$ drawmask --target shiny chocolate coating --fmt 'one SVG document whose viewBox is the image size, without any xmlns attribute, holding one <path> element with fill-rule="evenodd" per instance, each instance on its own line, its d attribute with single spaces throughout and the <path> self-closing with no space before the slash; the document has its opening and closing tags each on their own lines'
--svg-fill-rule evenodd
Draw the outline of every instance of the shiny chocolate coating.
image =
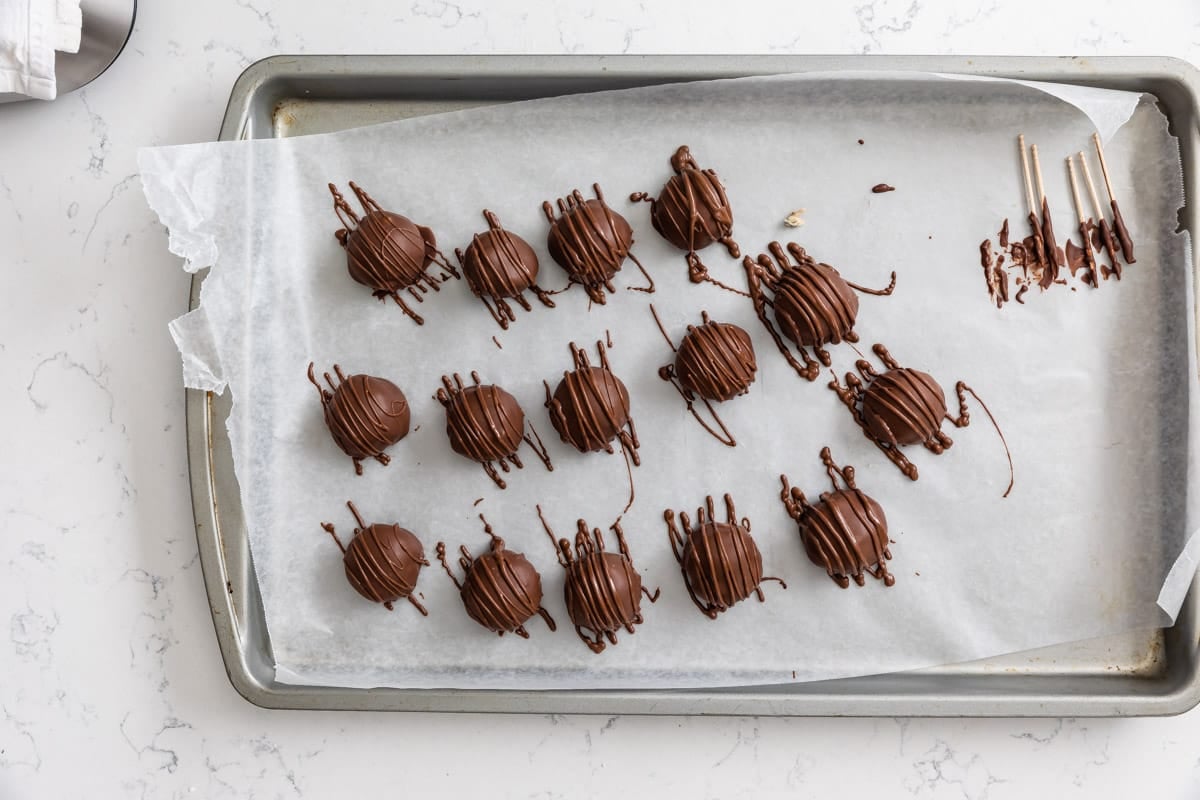
<svg viewBox="0 0 1200 800">
<path fill-rule="evenodd" d="M 522 238 L 500 226 L 498 218 L 490 211 L 485 210 L 484 214 L 490 225 L 489 230 L 475 235 L 464 253 L 460 255 L 464 276 L 472 292 L 479 297 L 502 298 L 515 298 L 535 284 L 539 270 L 538 258 L 531 246 Z"/>
<path fill-rule="evenodd" d="M 310 363 L 308 373 L 309 380 L 317 387 L 321 397 L 325 422 L 336 444 L 354 460 L 356 472 L 361 474 L 361 459 L 372 457 L 386 465 L 390 460 L 383 451 L 406 436 L 410 425 L 410 407 L 403 392 L 392 382 L 380 377 L 357 374 L 345 376 L 338 365 L 333 366 L 339 381 L 336 386 L 328 372 L 324 376 L 332 390 L 322 388 L 314 375 L 314 365 Z"/>
<path fill-rule="evenodd" d="M 552 424 L 563 441 L 581 452 L 607 451 L 614 452 L 613 441 L 617 440 L 630 455 L 634 464 L 639 463 L 637 452 L 638 442 L 632 427 L 629 394 L 623 382 L 611 372 L 603 343 L 597 343 L 601 365 L 593 367 L 586 353 L 572 343 L 571 348 L 575 369 L 564 373 L 552 396 L 546 383 L 546 403 Z"/>
<path fill-rule="evenodd" d="M 589 532 L 586 522 L 578 519 L 573 552 L 570 540 L 556 538 L 538 507 L 538 512 L 547 534 L 554 545 L 559 562 L 566 570 L 564 597 L 568 612 L 577 634 L 595 654 L 605 650 L 605 639 L 616 645 L 616 632 L 622 628 L 632 634 L 636 625 L 643 622 L 639 600 L 644 593 L 652 603 L 657 600 L 658 592 L 651 594 L 645 589 L 630 557 L 628 546 L 618 522 L 611 526 L 617 537 L 619 553 L 606 552 L 603 537 L 599 529 Z"/>
<path fill-rule="evenodd" d="M 680 527 L 676 525 L 675 511 L 667 510 L 664 514 L 673 553 L 680 566 L 689 595 L 698 609 L 711 619 L 753 594 L 757 594 L 760 602 L 765 599 L 759 585 L 765 580 L 777 580 L 786 590 L 786 584 L 777 578 L 764 577 L 762 556 L 750 532 L 748 519 L 738 520 L 731 495 L 726 494 L 724 498 L 728 520 L 722 523 L 715 518 L 713 497 L 706 497 L 705 506 L 699 508 L 695 527 L 686 512 L 679 512 Z"/>
<path fill-rule="evenodd" d="M 414 534 L 396 524 L 373 524 L 357 532 L 346 549 L 344 560 L 346 577 L 356 591 L 364 597 L 378 603 L 388 603 L 409 597 L 415 589 L 421 567 L 426 564 L 423 547 Z"/>
<path fill-rule="evenodd" d="M 883 581 L 886 586 L 894 585 L 895 577 L 887 571 L 886 561 L 891 558 L 886 518 L 880 504 L 856 487 L 854 467 L 848 466 L 841 470 L 833 461 L 830 451 L 826 446 L 820 454 L 833 486 L 834 491 L 822 493 L 815 504 L 810 504 L 802 491 L 791 487 L 786 476 L 781 476 L 783 486 L 781 498 L 789 515 L 796 521 L 805 552 L 812 563 L 825 569 L 829 577 L 842 588 L 848 588 L 851 578 L 861 587 L 865 582 L 864 572 Z M 838 477 L 843 480 L 846 488 L 838 488 Z"/>
<path fill-rule="evenodd" d="M 814 262 L 783 271 L 774 287 L 775 316 L 784 334 L 803 347 L 840 343 L 852 332 L 859 308 L 858 298 L 836 269 L 826 264 Z"/>
<path fill-rule="evenodd" d="M 525 416 L 515 398 L 501 387 L 494 385 L 476 385 L 463 388 L 449 396 L 449 401 L 446 407 L 446 428 L 452 449 L 457 453 L 480 463 L 500 460 L 514 454 L 520 446 L 524 432 Z"/>
<path fill-rule="evenodd" d="M 465 570 L 465 577 L 460 583 L 447 563 L 445 544 L 438 542 L 437 555 L 445 570 L 460 592 L 460 597 L 469 616 L 484 627 L 500 635 L 510 631 L 526 639 L 530 635 L 523 625 L 535 614 L 541 614 L 552 632 L 556 629 L 554 621 L 541 605 L 542 591 L 540 575 L 523 554 L 508 550 L 481 513 L 486 532 L 491 536 L 490 551 L 475 558 L 465 546 L 460 547 L 459 565 Z"/>
<path fill-rule="evenodd" d="M 559 215 L 556 219 L 550 202 L 543 203 L 543 209 L 551 225 L 547 241 L 548 248 L 553 260 L 566 271 L 571 281 L 582 285 L 592 302 L 605 304 L 605 291 L 615 291 L 611 280 L 628 256 L 633 242 L 632 228 L 624 217 L 605 203 L 598 184 L 593 186 L 597 199 L 584 200 L 580 190 L 574 190 L 568 197 L 557 200 Z"/>
<path fill-rule="evenodd" d="M 413 286 L 426 277 L 425 270 L 433 262 L 436 252 L 436 238 L 429 228 L 418 225 L 403 215 L 381 209 L 365 191 L 351 181 L 350 187 L 356 193 L 366 212 L 361 219 L 352 217 L 350 224 L 336 232 L 335 236 L 346 250 L 348 271 L 354 280 L 375 290 L 387 294 Z M 345 214 L 349 208 L 331 183 L 330 188 L 334 195 L 336 208 Z"/>
<path fill-rule="evenodd" d="M 674 373 L 683 388 L 709 400 L 725 401 L 747 392 L 754 381 L 757 368 L 755 354 L 749 334 L 742 328 L 731 323 L 711 322 L 706 318 L 701 326 L 688 326 L 688 332 L 679 345 L 674 364 Z"/>
<path fill-rule="evenodd" d="M 675 173 L 667 182 L 651 205 L 651 219 L 654 229 L 676 248 L 692 253 L 705 248 L 714 242 L 728 240 L 732 230 L 733 214 L 723 186 L 713 169 L 699 169 L 687 146 L 681 146 L 671 158 L 671 166 Z M 735 258 L 740 254 L 735 243 L 730 249 L 730 255 Z"/>
<path fill-rule="evenodd" d="M 930 374 L 915 369 L 900 367 L 883 372 L 868 385 L 862 397 L 862 415 L 868 434 L 876 440 L 890 444 L 909 445 L 925 443 L 939 429 L 948 412 L 943 391 Z"/>
<path fill-rule="evenodd" d="M 723 522 L 707 521 L 688 537 L 683 552 L 682 568 L 688 584 L 700 600 L 722 612 L 750 596 L 757 588 L 763 577 L 762 557 L 752 537 L 741 526 Z"/>
<path fill-rule="evenodd" d="M 864 572 L 884 564 L 891 556 L 888 546 L 887 523 L 883 510 L 876 501 L 857 488 L 822 494 L 819 502 L 809 508 L 799 522 L 799 531 L 806 554 L 812 563 L 825 569 L 828 575 L 843 588 L 847 587 L 851 577 L 860 585 L 864 584 Z"/>
</svg>

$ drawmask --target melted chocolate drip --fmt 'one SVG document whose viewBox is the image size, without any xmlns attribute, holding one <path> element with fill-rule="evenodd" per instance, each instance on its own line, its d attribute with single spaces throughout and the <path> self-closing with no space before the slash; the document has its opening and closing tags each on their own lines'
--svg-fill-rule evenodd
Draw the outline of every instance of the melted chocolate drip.
<svg viewBox="0 0 1200 800">
<path fill-rule="evenodd" d="M 827 446 L 821 450 L 821 458 L 827 469 L 834 491 L 821 494 L 816 504 L 810 504 L 802 491 L 790 486 L 786 476 L 781 476 L 781 498 L 789 515 L 796 521 L 806 554 L 812 563 L 825 569 L 829 577 L 842 588 L 848 588 L 851 578 L 861 587 L 865 584 L 864 573 L 868 573 L 890 587 L 895 584 L 895 577 L 887 571 L 886 561 L 891 558 L 886 517 L 878 503 L 856 487 L 853 466 L 838 469 Z M 847 488 L 839 489 L 837 477 L 842 478 Z"/>
<path fill-rule="evenodd" d="M 880 183 L 872 187 L 871 192 L 877 194 L 895 191 L 895 187 L 889 185 L 885 183 Z"/>
<path fill-rule="evenodd" d="M 1064 262 L 1064 257 L 1056 242 L 1051 215 L 1047 199 L 1043 198 L 1042 205 L 1042 235 L 1045 257 L 1040 285 L 1044 289 L 1049 288 L 1059 276 L 1059 268 Z"/>
<path fill-rule="evenodd" d="M 781 353 L 799 375 L 811 381 L 816 380 L 822 364 L 829 367 L 831 360 L 823 345 L 859 340 L 853 328 L 858 310 L 858 299 L 852 290 L 875 295 L 890 295 L 895 286 L 896 274 L 892 271 L 890 284 L 882 290 L 874 290 L 848 282 L 831 266 L 817 262 L 798 244 L 790 243 L 786 250 L 798 263 L 791 265 L 781 243 L 773 242 L 768 246 L 775 261 L 763 253 L 755 263 L 747 256 L 744 265 L 757 316 L 768 330 Z M 784 334 L 798 345 L 803 366 L 795 359 L 767 315 L 767 306 L 773 306 L 775 319 Z M 808 355 L 804 347 L 812 347 L 820 363 Z M 766 297 L 763 287 L 771 291 L 773 298 Z"/>
<path fill-rule="evenodd" d="M 1111 202 L 1114 218 L 1113 228 L 1119 243 L 1126 262 L 1130 264 L 1136 263 L 1136 259 L 1134 255 L 1134 244 L 1124 220 L 1117 201 L 1114 198 Z"/>
<path fill-rule="evenodd" d="M 1101 218 L 1098 224 L 1092 224 L 1092 239 L 1094 248 L 1098 251 L 1103 248 L 1109 259 L 1108 273 L 1120 280 L 1123 274 L 1123 267 L 1120 259 L 1117 255 L 1118 245 L 1112 230 L 1105 219 Z"/>
<path fill-rule="evenodd" d="M 700 169 L 686 145 L 679 147 L 670 160 L 671 166 L 675 173 L 664 186 L 657 199 L 650 198 L 644 193 L 636 193 L 630 196 L 631 201 L 649 200 L 651 204 L 651 219 L 653 227 L 669 242 L 678 249 L 686 251 L 690 280 L 696 283 L 707 281 L 718 283 L 709 277 L 708 270 L 696 253 L 715 242 L 723 243 L 732 258 L 740 256 L 740 249 L 731 236 L 733 221 L 732 210 L 723 186 L 713 169 Z"/>
<path fill-rule="evenodd" d="M 634 567 L 624 535 L 618 522 L 611 526 L 618 540 L 619 553 L 605 552 L 603 537 L 598 527 L 589 534 L 587 523 L 581 518 L 578 522 L 573 553 L 569 539 L 557 539 L 538 506 L 537 511 L 546 532 L 555 548 L 558 561 L 567 571 L 564 587 L 564 596 L 569 616 L 579 637 L 597 655 L 605 649 L 605 639 L 612 644 L 617 644 L 617 631 L 623 628 L 632 635 L 636 626 L 644 621 L 639 605 L 644 594 L 653 603 L 658 599 L 659 592 L 650 593 L 642 584 L 641 577 Z"/>
<path fill-rule="evenodd" d="M 545 381 L 546 403 L 552 424 L 564 442 L 585 453 L 603 450 L 610 453 L 615 452 L 612 443 L 616 439 L 635 465 L 641 463 L 637 450 L 639 444 L 630 411 L 629 394 L 622 381 L 611 372 L 604 344 L 597 342 L 601 366 L 592 366 L 587 354 L 573 343 L 570 347 L 575 367 L 574 371 L 566 372 L 552 395 Z"/>
<path fill-rule="evenodd" d="M 764 577 L 762 557 L 750 533 L 749 520 L 738 521 L 731 496 L 724 496 L 728 522 L 716 522 L 712 496 L 706 498 L 706 505 L 697 510 L 697 523 L 694 528 L 686 512 L 679 512 L 682 534 L 675 520 L 675 512 L 667 509 L 664 514 L 673 553 L 679 563 L 689 595 L 699 610 L 711 619 L 755 593 L 761 603 L 765 600 L 760 584 L 765 580 L 777 580 L 786 590 L 786 584 L 777 578 Z"/>
<path fill-rule="evenodd" d="M 344 566 L 347 580 L 360 595 L 374 602 L 381 603 L 391 611 L 395 600 L 406 599 L 423 615 L 429 615 L 423 605 L 413 596 L 421 567 L 429 564 L 424 555 L 423 546 L 413 533 L 395 524 L 378 524 L 366 525 L 353 503 L 348 501 L 348 506 L 358 525 L 348 547 L 343 547 L 332 523 L 321 523 L 323 529 L 331 535 L 344 555 Z"/>
<path fill-rule="evenodd" d="M 649 282 L 649 286 L 638 290 L 654 292 L 653 280 L 630 251 L 633 241 L 632 230 L 625 218 L 610 208 L 605 202 L 598 183 L 592 185 L 597 198 L 585 201 L 578 189 L 567 197 L 558 199 L 557 205 L 560 216 L 556 219 L 553 205 L 543 202 L 543 210 L 552 227 L 548 236 L 548 247 L 552 257 L 568 274 L 571 282 L 580 284 L 593 302 L 603 305 L 606 301 L 605 291 L 615 292 L 612 279 L 627 257 L 631 258 Z"/>
<path fill-rule="evenodd" d="M 525 416 L 516 399 L 508 392 L 496 385 L 481 385 L 479 374 L 473 371 L 470 375 L 475 385 L 465 387 L 461 376 L 442 377 L 442 385 L 435 397 L 446 409 L 446 428 L 452 449 L 457 453 L 481 464 L 486 472 L 499 488 L 506 489 L 506 483 L 495 469 L 497 464 L 503 472 L 508 472 L 510 463 L 518 469 L 524 467 L 517 453 L 522 441 L 528 443 L 549 471 L 553 471 L 549 456 L 532 426 L 533 440 L 525 431 Z"/>
<path fill-rule="evenodd" d="M 540 268 L 536 254 L 525 240 L 502 227 L 497 216 L 486 208 L 483 213 L 490 230 L 474 236 L 466 251 L 454 250 L 462 266 L 464 275 L 472 292 L 481 299 L 501 328 L 507 328 L 509 323 L 517 318 L 509 300 L 529 311 L 531 306 L 522 294 L 527 290 L 532 291 L 544 306 L 556 307 L 549 293 L 535 283 Z"/>
<path fill-rule="evenodd" d="M 357 475 L 362 475 L 361 459 L 372 457 L 385 466 L 391 460 L 383 451 L 406 436 L 410 426 L 410 409 L 404 394 L 397 386 L 383 378 L 357 374 L 346 377 L 335 363 L 333 368 L 338 380 L 336 386 L 328 372 L 323 375 L 330 388 L 326 389 L 319 384 L 314 373 L 314 364 L 309 362 L 308 378 L 318 390 L 322 403 L 325 422 L 336 444 L 352 458 Z"/>
<path fill-rule="evenodd" d="M 352 181 L 350 185 L 366 214 L 360 219 L 332 182 L 328 187 L 334 199 L 334 210 L 344 226 L 334 234 L 346 251 L 348 271 L 354 280 L 373 289 L 378 298 L 391 297 L 416 324 L 423 324 L 423 319 L 410 308 L 398 292 L 406 290 L 416 302 L 423 302 L 421 295 L 431 290 L 437 291 L 448 276 L 433 276 L 425 270 L 435 262 L 456 278 L 460 276 L 437 249 L 435 236 L 430 229 L 416 224 L 404 216 L 383 210 L 368 194 Z"/>
<path fill-rule="evenodd" d="M 459 564 L 465 572 L 465 577 L 460 583 L 447 562 L 445 543 L 439 542 L 436 547 L 437 556 L 446 572 L 459 590 L 467 614 L 482 626 L 500 635 L 510 632 L 527 639 L 530 634 L 523 625 L 535 614 L 540 614 L 551 631 L 556 630 L 556 624 L 547 611 L 541 607 L 542 591 L 540 576 L 535 568 L 523 554 L 507 550 L 502 539 L 495 534 L 481 513 L 486 532 L 491 538 L 489 552 L 474 559 L 465 545 L 460 547 Z"/>
</svg>

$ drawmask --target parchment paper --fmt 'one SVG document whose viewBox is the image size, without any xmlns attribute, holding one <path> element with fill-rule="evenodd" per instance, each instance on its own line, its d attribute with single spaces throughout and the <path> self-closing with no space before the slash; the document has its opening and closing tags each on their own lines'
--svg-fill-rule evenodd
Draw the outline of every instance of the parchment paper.
<svg viewBox="0 0 1200 800">
<path fill-rule="evenodd" d="M 1174 232 L 1182 194 L 1178 146 L 1150 98 L 1100 90 L 1051 92 L 1007 82 L 851 74 L 764 78 L 669 86 L 505 105 L 293 140 L 206 144 L 142 151 L 145 190 L 190 270 L 210 265 L 200 308 L 173 324 L 189 387 L 234 391 L 229 430 L 279 680 L 289 683 L 405 687 L 689 687 L 823 679 L 951 663 L 1171 622 L 1184 593 L 1163 583 L 1196 523 L 1194 307 L 1188 237 Z M 882 341 L 903 364 L 931 372 L 952 399 L 954 382 L 963 378 L 986 400 L 1005 431 L 1016 469 L 1016 487 L 1002 500 L 1008 473 L 999 439 L 979 407 L 944 455 L 909 449 L 921 479 L 911 483 L 862 435 L 826 383 L 802 381 L 788 368 L 742 297 L 687 281 L 684 258 L 651 230 L 648 205 L 627 202 L 631 191 L 657 192 L 669 174 L 668 157 L 683 142 L 723 179 L 735 210 L 735 238 L 753 254 L 773 239 L 794 239 L 860 285 L 883 286 L 893 268 L 900 276 L 894 297 L 861 297 L 860 350 Z M 607 306 L 591 306 L 577 288 L 501 331 L 463 283 L 453 282 L 418 308 L 428 322 L 422 328 L 348 278 L 326 182 L 358 181 L 382 204 L 433 228 L 447 254 L 485 227 L 479 211 L 486 206 L 539 250 L 544 288 L 566 283 L 546 251 L 541 202 L 598 182 L 635 229 L 635 251 L 659 284 L 652 297 L 626 290 L 643 279 L 628 263 Z M 638 499 L 624 521 L 636 565 L 662 600 L 643 604 L 645 624 L 597 657 L 574 636 L 561 597 L 563 573 L 533 511 L 540 502 L 559 535 L 570 535 L 579 516 L 605 529 L 626 504 L 626 467 L 620 455 L 579 454 L 557 440 L 543 407 L 543 378 L 553 386 L 570 364 L 568 341 L 593 349 L 611 331 L 613 368 L 630 389 L 643 462 L 634 472 Z M 990 306 L 977 249 L 1007 216 L 1024 231 L 1015 133 L 1039 144 L 1061 240 L 1074 226 L 1062 156 L 1087 147 L 1095 118 L 1111 133 L 1106 154 L 1139 257 L 1120 283 L 1028 295 L 1026 305 Z M 499 638 L 467 619 L 453 585 L 434 561 L 417 585 L 431 616 L 423 619 L 405 602 L 391 613 L 358 597 L 343 576 L 340 554 L 318 523 L 329 520 L 350 536 L 349 498 L 370 521 L 398 522 L 418 533 L 431 559 L 436 541 L 486 550 L 478 512 L 540 569 L 557 634 L 531 619 L 532 639 Z M 897 585 L 839 588 L 808 560 L 778 498 L 781 471 L 812 497 L 830 488 L 817 456 L 825 444 L 886 509 Z M 663 509 L 689 509 L 727 491 L 750 520 L 768 572 L 788 581 L 710 621 L 691 606 L 666 538 Z M 704 309 L 752 332 L 761 370 L 751 393 L 719 408 L 741 444 L 727 449 L 703 432 L 656 370 L 672 358 L 647 309 L 652 300 L 676 341 Z M 514 393 L 550 448 L 556 470 L 547 474 L 530 452 L 504 492 L 447 445 L 443 411 L 432 396 L 443 373 L 475 370 Z M 390 468 L 368 461 L 360 478 L 329 436 L 305 369 L 309 361 L 389 377 L 409 395 L 415 430 L 392 450 Z M 741 265 L 715 247 L 701 254 L 717 278 L 743 286 Z M 857 352 L 845 344 L 832 349 L 837 371 L 852 370 Z M 782 217 L 806 207 L 806 226 L 785 230 Z M 869 188 L 882 181 L 897 191 L 875 196 Z"/>
</svg>

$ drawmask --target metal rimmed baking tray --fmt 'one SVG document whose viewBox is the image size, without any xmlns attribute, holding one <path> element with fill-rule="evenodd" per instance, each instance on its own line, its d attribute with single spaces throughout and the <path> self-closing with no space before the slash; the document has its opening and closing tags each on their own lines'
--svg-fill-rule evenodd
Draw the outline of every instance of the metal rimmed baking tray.
<svg viewBox="0 0 1200 800">
<path fill-rule="evenodd" d="M 229 412 L 230 398 L 189 390 L 187 400 L 189 456 L 199 549 L 219 644 L 233 685 L 252 703 L 279 708 L 504 712 L 786 715 L 1101 716 L 1178 713 L 1200 703 L 1200 592 L 1194 583 L 1176 625 L 977 662 L 896 674 L 787 685 L 672 691 L 546 691 L 351 689 L 278 684 L 254 572 L 224 420 Z M 1066 59 L 925 57 L 699 56 L 659 57 L 569 57 L 279 56 L 251 65 L 235 84 L 221 132 L 221 139 L 286 137 L 328 131 L 473 106 L 556 95 L 672 82 L 776 73 L 834 70 L 935 71 L 1075 83 L 1153 93 L 1181 140 L 1185 185 L 1192 196 L 1200 134 L 1200 73 L 1184 62 L 1152 58 Z M 1192 202 L 1181 213 L 1181 225 L 1198 232 L 1198 207 Z M 197 305 L 202 274 L 193 281 L 191 305 Z"/>
</svg>

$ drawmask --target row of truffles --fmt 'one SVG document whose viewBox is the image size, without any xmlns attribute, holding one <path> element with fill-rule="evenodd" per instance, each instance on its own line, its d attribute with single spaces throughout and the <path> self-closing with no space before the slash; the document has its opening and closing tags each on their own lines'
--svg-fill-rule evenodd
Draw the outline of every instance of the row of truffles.
<svg viewBox="0 0 1200 800">
<path fill-rule="evenodd" d="M 465 276 L 470 291 L 479 298 L 502 329 L 516 320 L 514 304 L 528 311 L 533 307 L 525 295 L 529 291 L 546 307 L 554 307 L 553 295 L 566 290 L 547 291 L 537 284 L 540 266 L 536 252 L 522 237 L 504 228 L 494 212 L 482 210 L 489 229 L 474 236 L 465 250 L 454 250 L 462 273 L 438 250 L 434 232 L 402 215 L 382 208 L 367 192 L 352 181 L 348 184 L 363 209 L 360 217 L 333 183 L 328 185 L 341 226 L 334 235 L 346 252 L 348 272 L 353 280 L 370 288 L 378 299 L 390 298 L 419 325 L 425 322 L 409 303 L 420 303 L 429 291 L 438 291 L 447 280 Z M 616 291 L 613 280 L 628 258 L 634 262 L 648 283 L 631 290 L 654 293 L 654 280 L 631 251 L 635 236 L 627 219 L 606 203 L 600 185 L 593 184 L 593 198 L 585 198 L 578 188 L 554 204 L 543 202 L 543 212 L 550 225 L 546 245 L 554 261 L 567 273 L 568 287 L 577 283 L 593 303 L 605 304 L 607 295 Z M 674 172 L 656 198 L 641 191 L 630 196 L 630 201 L 650 201 L 652 225 L 670 244 L 686 252 L 690 278 L 695 282 L 706 281 L 725 286 L 711 277 L 696 252 L 720 241 L 735 259 L 741 252 L 732 238 L 733 214 L 723 186 L 713 170 L 700 168 L 686 146 L 681 146 L 670 160 Z"/>
<path fill-rule="evenodd" d="M 608 550 L 602 531 L 578 519 L 574 540 L 557 537 L 539 505 L 537 515 L 564 572 L 563 597 L 569 618 L 579 638 L 596 654 L 617 641 L 618 631 L 633 632 L 643 621 L 642 597 L 654 604 L 660 593 L 644 587 L 619 521 L 611 526 L 618 549 Z M 795 522 L 807 557 L 843 589 L 853 580 L 861 587 L 867 573 L 891 586 L 895 580 L 885 564 L 891 558 L 886 517 L 879 504 L 856 487 L 853 467 L 838 468 L 826 447 L 820 453 L 834 487 L 812 503 L 782 475 L 781 503 Z M 706 498 L 693 520 L 686 512 L 664 511 L 668 539 L 689 598 L 710 620 L 753 595 L 763 602 L 762 582 L 775 581 L 787 589 L 782 579 L 764 575 L 764 563 L 747 518 L 738 518 L 732 497 L 724 495 L 725 521 L 718 521 L 712 496 Z M 543 605 L 542 577 L 524 554 L 509 550 L 481 513 L 480 519 L 490 540 L 488 551 L 474 557 L 466 545 L 459 546 L 460 579 L 449 563 L 446 544 L 439 541 L 434 549 L 471 619 L 492 632 L 530 638 L 526 623 L 539 614 L 552 632 L 557 624 Z M 360 595 L 391 610 L 395 602 L 406 599 L 424 616 L 429 612 L 415 597 L 420 570 L 430 564 L 417 535 L 395 523 L 366 523 L 353 502 L 346 503 L 357 524 L 348 545 L 344 545 L 331 522 L 321 523 L 342 552 L 346 579 Z"/>
</svg>

